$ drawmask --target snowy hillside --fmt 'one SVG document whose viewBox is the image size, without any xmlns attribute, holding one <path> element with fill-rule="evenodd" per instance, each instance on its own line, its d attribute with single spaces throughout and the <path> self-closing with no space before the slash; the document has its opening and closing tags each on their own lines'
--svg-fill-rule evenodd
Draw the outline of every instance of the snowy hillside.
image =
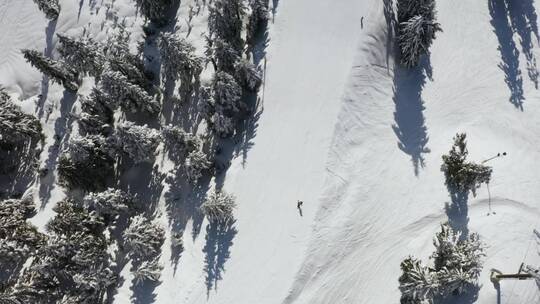
<svg viewBox="0 0 540 304">
<path fill-rule="evenodd" d="M 168 11 L 175 21 L 160 28 L 146 20 L 133 0 L 60 0 L 59 19 L 50 21 L 32 0 L 0 0 L 0 85 L 22 110 L 39 118 L 45 138 L 28 155 L 41 150 L 33 174 L 31 161 L 12 179 L 0 178 L 2 199 L 32 195 L 38 214 L 28 219 L 44 234 L 60 229 L 62 223 L 49 224 L 68 197 L 97 205 L 80 186 L 70 190 L 62 180 L 61 159 L 82 130 L 80 120 L 95 87 L 105 90 L 116 61 L 110 59 L 101 79 L 87 74 L 74 94 L 29 65 L 20 50 L 33 49 L 57 61 L 63 57 L 58 36 L 88 37 L 107 46 L 121 44 L 118 34 L 123 27 L 129 36 L 129 52 L 142 55 L 145 71 L 154 73 L 146 90 L 161 108 L 157 114 L 131 113 L 121 104 L 111 112 L 112 135 L 118 148 L 113 171 L 97 170 L 111 186 L 134 196 L 139 216 L 126 216 L 116 209 L 111 213 L 120 218 L 99 232 L 108 242 L 105 246 L 115 281 L 101 297 L 109 303 L 324 304 L 331 303 L 400 303 L 400 263 L 411 254 L 426 263 L 434 251 L 433 238 L 443 222 L 466 235 L 478 233 L 486 249 L 478 288 L 434 302 L 454 304 L 469 303 L 540 303 L 540 280 L 502 280 L 498 286 L 489 279 L 493 268 L 507 274 L 516 273 L 522 264 L 540 268 L 540 182 L 536 176 L 540 169 L 540 99 L 537 59 L 540 54 L 537 1 L 525 0 L 436 1 L 437 19 L 441 26 L 428 55 L 422 57 L 418 66 L 407 69 L 399 64 L 397 40 L 397 6 L 392 0 L 273 0 L 268 2 L 268 25 L 249 40 L 249 17 L 254 11 L 247 0 L 241 36 L 247 40 L 239 56 L 259 67 L 262 85 L 256 90 L 241 89 L 242 106 L 220 104 L 234 114 L 234 134 L 228 138 L 218 133 L 228 128 L 212 115 L 220 114 L 219 97 L 235 95 L 234 90 L 215 95 L 209 115 L 203 94 L 218 91 L 216 70 L 228 70 L 216 43 L 208 50 L 211 29 L 210 7 L 227 1 L 181 0 Z M 451 149 L 455 134 L 467 132 L 468 160 L 492 166 L 491 181 L 457 202 L 445 184 L 441 157 Z M 166 67 L 161 36 L 178 35 L 194 47 L 188 58 L 203 58 L 204 67 L 194 79 L 195 91 L 183 96 L 185 78 L 171 82 Z M 218 225 L 200 207 L 214 191 L 222 189 L 237 199 L 232 219 Z M 177 158 L 178 146 L 168 147 L 167 126 L 186 129 L 182 150 L 192 143 L 200 153 Z M 140 132 L 130 138 L 122 132 L 127 120 L 151 128 L 145 137 Z M 187 169 L 198 155 L 213 164 L 193 173 Z M 153 225 L 142 245 L 133 244 L 141 233 L 134 228 Z M 39 257 L 30 257 L 19 269 L 29 273 Z M 134 254 L 138 248 L 146 248 L 152 259 L 146 260 Z M 158 272 L 159 280 L 144 272 L 144 265 Z M 22 278 L 16 288 L 2 287 L 2 294 L 20 290 Z M 128 143 L 142 138 L 151 142 L 146 146 Z M 95 140 L 95 146 L 104 147 L 110 142 Z M 62 288 L 51 288 L 48 297 Z"/>
</svg>

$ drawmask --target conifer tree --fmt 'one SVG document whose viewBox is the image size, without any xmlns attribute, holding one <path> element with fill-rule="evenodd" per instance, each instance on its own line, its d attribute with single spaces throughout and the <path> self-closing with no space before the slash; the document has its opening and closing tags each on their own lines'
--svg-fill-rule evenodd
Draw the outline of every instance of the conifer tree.
<svg viewBox="0 0 540 304">
<path fill-rule="evenodd" d="M 232 221 L 234 218 L 233 212 L 236 206 L 235 200 L 234 196 L 223 191 L 212 191 L 208 198 L 206 200 L 201 206 L 200 208 L 203 214 L 212 222 L 225 223 Z"/>
<path fill-rule="evenodd" d="M 190 94 L 198 84 L 200 75 L 203 69 L 203 59 L 195 55 L 195 47 L 182 38 L 181 38 L 174 34 L 163 34 L 160 40 L 160 49 L 162 61 L 166 78 L 169 79 L 175 80 L 179 78 L 181 82 L 180 90 L 182 94 Z"/>
<path fill-rule="evenodd" d="M 203 171 L 210 169 L 211 164 L 206 155 L 202 152 L 197 150 L 198 151 L 193 151 L 189 153 L 185 161 L 186 175 L 189 181 L 194 182 L 198 181 L 202 177 Z"/>
<path fill-rule="evenodd" d="M 99 78 L 104 68 L 105 62 L 105 58 L 103 53 L 102 46 L 91 38 L 86 37 L 77 39 L 60 34 L 57 34 L 60 44 L 58 50 L 66 63 L 81 74 L 85 74 Z"/>
<path fill-rule="evenodd" d="M 167 13 L 173 4 L 173 0 L 136 0 L 137 6 L 139 7 L 141 14 L 152 21 L 157 23 L 158 25 L 162 25 L 166 24 Z"/>
<path fill-rule="evenodd" d="M 76 137 L 70 140 L 67 150 L 63 152 L 60 157 L 58 166 L 59 184 L 69 189 L 79 188 L 90 191 L 103 190 L 106 188 L 107 182 L 114 174 L 114 158 L 115 152 L 112 146 L 103 136 L 97 135 L 90 135 L 83 137 Z"/>
<path fill-rule="evenodd" d="M 57 0 L 34 0 L 34 1 L 38 6 L 41 11 L 45 14 L 48 19 L 52 20 L 56 20 L 58 17 L 60 12 L 60 8 L 59 1 Z"/>
<path fill-rule="evenodd" d="M 132 112 L 143 111 L 153 114 L 160 112 L 160 104 L 139 86 L 130 82 L 128 78 L 119 72 L 112 71 L 108 71 L 103 74 L 101 84 L 101 90 L 107 94 L 109 99 L 110 98 L 114 100 L 119 100 L 120 105 L 125 109 Z"/>
<path fill-rule="evenodd" d="M 161 266 L 157 260 L 158 259 L 154 259 L 150 261 L 144 261 L 138 266 L 134 272 L 134 282 L 136 286 L 146 281 L 158 282 L 161 275 L 161 271 L 163 270 L 163 266 Z"/>
<path fill-rule="evenodd" d="M 401 56 L 400 60 L 401 64 L 409 68 L 417 65 L 421 55 L 429 53 L 429 48 L 433 42 L 438 31 L 442 31 L 440 24 L 436 22 L 435 0 L 398 0 L 397 6 L 398 10 L 398 43 L 400 50 Z"/>
<path fill-rule="evenodd" d="M 399 279 L 400 285 L 400 290 L 402 294 L 401 303 L 406 304 L 432 303 L 434 298 L 466 293 L 470 289 L 478 286 L 478 281 L 483 265 L 482 259 L 485 257 L 484 246 L 480 240 L 479 235 L 474 233 L 463 238 L 460 233 L 454 230 L 446 223 L 441 225 L 441 231 L 437 233 L 434 239 L 435 251 L 431 257 L 434 262 L 434 267 L 423 266 L 421 262 L 415 258 L 409 257 L 401 263 L 402 274 Z"/>
<path fill-rule="evenodd" d="M 160 254 L 161 248 L 165 238 L 163 228 L 155 223 L 146 218 L 142 215 L 137 215 L 131 219 L 131 222 L 128 228 L 124 231 L 123 236 L 125 243 L 125 247 L 129 252 L 129 257 L 139 262 L 146 261 L 150 261 L 156 258 Z"/>
<path fill-rule="evenodd" d="M 114 140 L 117 147 L 124 152 L 136 163 L 144 162 L 153 160 L 156 153 L 156 150 L 161 140 L 161 134 L 157 130 L 143 126 L 134 125 L 133 123 L 127 121 L 119 124 L 116 129 L 114 136 Z"/>
<path fill-rule="evenodd" d="M 0 89 L 0 144 L 11 146 L 30 141 L 36 141 L 42 137 L 42 130 L 41 125 L 38 119 L 32 115 L 21 112 L 23 111 L 18 106 L 13 103 L 11 99 L 4 91 Z"/>
<path fill-rule="evenodd" d="M 249 61 L 245 59 L 241 59 L 236 63 L 235 68 L 235 77 L 239 84 L 245 89 L 252 92 L 256 92 L 261 84 L 262 82 L 261 72 L 254 64 Z"/>
<path fill-rule="evenodd" d="M 442 156 L 443 162 L 441 169 L 444 173 L 446 178 L 446 184 L 454 190 L 461 191 L 472 191 L 474 195 L 476 189 L 483 183 L 489 183 L 491 176 L 492 168 L 481 164 L 477 164 L 466 160 L 468 153 L 466 145 L 466 133 L 458 133 L 454 138 L 454 144 L 448 154 Z"/>
<path fill-rule="evenodd" d="M 186 158 L 188 154 L 199 149 L 201 145 L 201 141 L 197 136 L 187 132 L 181 128 L 177 126 L 168 125 L 163 128 L 162 132 L 165 146 L 171 158 L 176 161 L 182 161 Z"/>
<path fill-rule="evenodd" d="M 216 72 L 219 71 L 226 72 L 231 74 L 235 72 L 235 66 L 241 58 L 241 51 L 236 49 L 229 43 L 223 39 L 216 37 L 208 38 L 207 36 L 207 41 L 205 53 L 206 56 L 212 63 Z"/>
<path fill-rule="evenodd" d="M 107 220 L 111 220 L 118 215 L 127 213 L 134 208 L 134 198 L 130 195 L 118 189 L 110 188 L 102 192 L 93 192 L 86 195 L 83 200 L 83 205 L 87 210 L 96 212 L 100 216 L 101 216 Z"/>
<path fill-rule="evenodd" d="M 441 31 L 440 24 L 422 15 L 417 15 L 400 24 L 399 33 L 399 44 L 401 52 L 401 63 L 407 67 L 413 67 L 417 64 L 421 55 L 429 52 L 429 48 L 435 38 L 436 32 Z"/>
<path fill-rule="evenodd" d="M 63 62 L 50 59 L 46 57 L 42 54 L 37 51 L 25 49 L 22 52 L 25 58 L 30 64 L 41 72 L 50 77 L 54 81 L 58 83 L 63 85 L 67 89 L 73 91 L 77 91 L 80 84 L 79 74 L 72 68 L 67 65 Z"/>
<path fill-rule="evenodd" d="M 266 23 L 268 22 L 269 14 L 269 0 L 249 0 L 249 7 L 251 12 L 247 26 L 248 43 L 249 42 L 253 43 L 253 40 L 258 31 L 263 27 L 266 27 Z"/>
<path fill-rule="evenodd" d="M 221 112 L 228 114 L 227 116 L 231 117 L 237 114 L 246 107 L 243 103 L 241 99 L 242 95 L 242 90 L 234 78 L 230 74 L 223 72 L 219 72 L 215 74 L 212 84 L 213 94 L 213 98 L 216 104 L 216 107 L 219 107 Z"/>
<path fill-rule="evenodd" d="M 243 25 L 243 20 L 245 13 L 245 7 L 242 0 L 215 0 L 209 7 L 208 27 L 211 36 L 217 38 L 222 39 L 231 45 L 235 50 L 239 51 L 243 49 L 243 41 L 241 37 Z"/>
</svg>

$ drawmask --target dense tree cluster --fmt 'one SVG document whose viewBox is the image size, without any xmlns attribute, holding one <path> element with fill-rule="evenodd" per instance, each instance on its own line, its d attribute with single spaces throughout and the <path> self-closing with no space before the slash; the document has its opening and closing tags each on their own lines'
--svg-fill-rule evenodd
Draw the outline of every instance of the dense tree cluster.
<svg viewBox="0 0 540 304">
<path fill-rule="evenodd" d="M 35 214 L 35 207 L 31 197 L 26 197 L 22 199 L 8 199 L 0 202 L 0 260 L 2 284 L 9 284 L 14 281 L 26 260 L 39 248 L 45 244 L 47 240 L 46 236 L 41 233 L 31 224 L 27 220 Z"/>
<path fill-rule="evenodd" d="M 160 43 L 160 52 L 166 78 L 167 79 L 175 80 L 180 79 L 181 85 L 179 89 L 182 96 L 187 96 L 192 93 L 194 89 L 198 86 L 200 79 L 200 75 L 203 69 L 203 59 L 195 55 L 195 47 L 184 39 L 175 34 L 166 33 L 161 36 Z"/>
<path fill-rule="evenodd" d="M 57 34 L 59 43 L 58 51 L 63 58 L 66 64 L 67 64 L 81 74 L 93 76 L 97 78 L 102 74 L 103 69 L 105 66 L 105 58 L 103 52 L 102 46 L 91 38 L 85 37 L 77 39 L 61 34 Z"/>
<path fill-rule="evenodd" d="M 212 111 L 209 123 L 218 136 L 225 137 L 231 136 L 234 131 L 234 126 L 237 118 L 241 111 L 246 109 L 242 99 L 242 89 L 231 75 L 225 72 L 217 72 L 214 76 L 212 83 L 212 95 L 208 102 Z"/>
<path fill-rule="evenodd" d="M 34 1 L 38 6 L 41 11 L 45 14 L 48 19 L 52 20 L 56 20 L 58 17 L 60 12 L 60 8 L 59 1 L 57 0 L 34 0 Z"/>
<path fill-rule="evenodd" d="M 401 264 L 402 274 L 399 279 L 400 287 L 399 287 L 402 294 L 401 303 L 406 304 L 410 304 L 431 303 L 434 298 L 465 293 L 469 289 L 478 285 L 478 281 L 482 268 L 482 260 L 485 255 L 483 246 L 477 234 L 472 234 L 467 237 L 463 237 L 459 232 L 455 231 L 446 223 L 441 226 L 441 231 L 437 233 L 434 239 L 434 245 L 436 249 L 432 256 L 434 266 L 430 267 L 423 265 L 421 261 L 412 257 L 406 258 Z"/>
<path fill-rule="evenodd" d="M 483 183 L 489 183 L 492 171 L 491 167 L 480 164 L 473 163 L 466 160 L 468 153 L 466 145 L 466 133 L 457 134 L 454 138 L 454 144 L 448 154 L 442 156 L 443 162 L 441 169 L 444 173 L 446 178 L 446 184 L 453 190 L 464 192 L 472 191 L 474 195 L 476 189 Z"/>
<path fill-rule="evenodd" d="M 268 21 L 269 15 L 269 0 L 249 0 L 249 7 L 251 12 L 247 26 L 247 38 L 248 42 L 253 42 L 254 38 L 261 28 L 265 28 Z"/>
<path fill-rule="evenodd" d="M 164 141 L 165 146 L 170 156 L 176 161 L 182 161 L 186 158 L 188 154 L 198 150 L 201 148 L 201 141 L 198 136 L 187 132 L 183 129 L 177 126 L 167 125 L 162 129 L 162 133 Z"/>
<path fill-rule="evenodd" d="M 58 166 L 59 184 L 69 189 L 81 189 L 89 191 L 106 190 L 109 179 L 114 176 L 114 148 L 105 137 L 98 135 L 88 135 L 83 137 L 76 137 L 70 140 L 67 149 L 60 155 Z"/>
<path fill-rule="evenodd" d="M 243 0 L 214 0 L 209 7 L 208 28 L 211 36 L 225 41 L 230 44 L 232 48 L 238 51 L 242 49 L 244 42 L 242 38 L 243 20 L 246 9 Z"/>
<path fill-rule="evenodd" d="M 132 84 L 126 76 L 119 72 L 113 71 L 108 71 L 103 74 L 101 84 L 101 89 L 107 93 L 109 97 L 120 101 L 120 105 L 125 109 L 131 112 L 145 111 L 153 114 L 159 112 L 160 108 L 160 104 L 142 88 L 136 84 Z"/>
<path fill-rule="evenodd" d="M 0 146 L 16 146 L 26 142 L 39 140 L 42 135 L 42 130 L 41 125 L 38 119 L 32 115 L 24 113 L 1 88 L 0 91 Z"/>
<path fill-rule="evenodd" d="M 162 245 L 165 239 L 163 227 L 140 215 L 131 218 L 130 226 L 123 232 L 124 246 L 128 252 L 129 257 L 133 260 L 134 283 L 139 284 L 145 281 L 158 281 L 162 267 L 158 261 Z"/>
<path fill-rule="evenodd" d="M 38 51 L 25 49 L 22 52 L 26 60 L 33 66 L 37 69 L 44 74 L 48 76 L 54 81 L 58 83 L 63 85 L 67 89 L 73 91 L 77 91 L 81 81 L 78 72 L 73 68 L 62 61 L 56 61 L 46 57 Z"/>
<path fill-rule="evenodd" d="M 110 188 L 102 192 L 93 192 L 86 195 L 83 200 L 83 206 L 88 210 L 102 217 L 108 222 L 112 221 L 118 216 L 122 214 L 128 214 L 136 208 L 135 203 L 135 198 L 129 194 L 117 189 Z"/>
<path fill-rule="evenodd" d="M 114 110 L 118 107 L 117 100 L 112 98 L 96 88 L 94 88 L 89 96 L 86 96 L 80 99 L 81 109 L 81 113 L 79 117 L 79 124 L 80 132 L 84 135 L 90 135 L 95 134 L 108 135 L 112 132 L 112 128 L 114 119 Z"/>
<path fill-rule="evenodd" d="M 81 207 L 74 201 L 69 199 L 58 203 L 54 209 L 56 216 L 47 224 L 47 230 L 49 234 L 48 241 L 38 249 L 34 255 L 30 265 L 21 276 L 15 285 L 5 293 L 25 303 L 55 303 L 59 302 L 68 303 L 103 303 L 108 288 L 116 283 L 117 279 L 110 267 L 110 257 L 107 250 L 109 240 L 104 233 L 106 226 L 102 218 L 95 214 Z"/>
<path fill-rule="evenodd" d="M 429 49 L 438 31 L 442 31 L 440 24 L 436 22 L 435 0 L 398 0 L 397 4 L 398 12 L 398 43 L 401 55 L 401 64 L 407 67 L 412 67 L 417 65 L 421 55 L 429 53 Z"/>
</svg>

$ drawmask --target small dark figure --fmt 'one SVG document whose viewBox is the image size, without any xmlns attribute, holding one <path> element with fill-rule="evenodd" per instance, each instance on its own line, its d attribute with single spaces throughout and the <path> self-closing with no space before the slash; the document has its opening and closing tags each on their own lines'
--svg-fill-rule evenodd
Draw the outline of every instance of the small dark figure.
<svg viewBox="0 0 540 304">
<path fill-rule="evenodd" d="M 297 203 L 297 208 L 301 209 L 300 208 L 302 207 L 303 203 L 303 201 L 298 200 Z"/>
<path fill-rule="evenodd" d="M 363 30 L 363 22 L 364 18 L 362 15 L 361 20 L 361 27 Z"/>
</svg>

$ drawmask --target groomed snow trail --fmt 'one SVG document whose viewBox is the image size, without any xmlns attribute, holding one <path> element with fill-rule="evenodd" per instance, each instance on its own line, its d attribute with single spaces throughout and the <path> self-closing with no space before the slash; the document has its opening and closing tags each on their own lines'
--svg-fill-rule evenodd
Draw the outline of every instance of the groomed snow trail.
<svg viewBox="0 0 540 304">
<path fill-rule="evenodd" d="M 388 34 L 391 7 L 381 0 L 368 33 L 360 43 L 336 129 L 328 163 L 329 176 L 322 199 L 315 232 L 305 261 L 284 303 L 399 303 L 398 278 L 400 274 L 399 263 L 410 254 L 426 260 L 433 250 L 432 239 L 440 224 L 449 219 L 465 226 L 469 232 L 478 232 L 488 247 L 479 293 L 452 299 L 451 303 L 539 303 L 540 293 L 533 281 L 504 281 L 498 293 L 489 280 L 490 268 L 496 268 L 506 273 L 515 273 L 523 262 L 539 266 L 540 258 L 538 251 L 540 240 L 533 229 L 539 229 L 540 183 L 536 175 L 540 168 L 538 147 L 540 128 L 538 118 L 540 114 L 539 93 L 527 73 L 538 53 L 538 41 L 532 32 L 536 24 L 534 5 L 517 13 L 513 7 L 508 15 L 489 9 L 488 1 L 470 2 L 437 2 L 440 22 L 445 32 L 438 34 L 432 50 L 430 63 L 426 60 L 421 64 L 432 69 L 431 78 L 423 77 L 419 70 L 406 71 L 394 68 Z M 468 132 L 470 159 L 480 161 L 501 152 L 507 152 L 508 156 L 490 161 L 494 171 L 491 185 L 491 214 L 489 207 L 489 193 L 484 185 L 475 197 L 469 196 L 468 211 L 461 214 L 445 213 L 444 204 L 450 200 L 440 168 L 442 154 L 448 152 L 455 132 Z M 515 41 L 519 57 L 509 59 L 503 48 Z M 523 93 L 523 111 L 509 102 L 510 96 Z M 531 45 L 523 45 L 527 35 L 531 35 Z M 519 23 L 521 19 L 532 23 L 528 28 Z M 500 35 L 509 31 L 515 37 Z"/>
<path fill-rule="evenodd" d="M 303 260 L 313 227 L 314 216 L 319 207 L 319 199 L 326 175 L 325 163 L 348 74 L 353 61 L 354 51 L 360 36 L 360 19 L 375 1 L 337 1 L 284 0 L 279 2 L 274 24 L 270 25 L 270 39 L 267 57 L 266 83 L 264 90 L 263 111 L 253 141 L 253 146 L 247 153 L 245 164 L 241 156 L 234 160 L 227 174 L 225 189 L 236 195 L 238 208 L 235 214 L 237 234 L 233 237 L 228 258 L 223 264 L 222 277 L 211 290 L 207 291 L 204 256 L 200 256 L 206 243 L 202 234 L 191 244 L 189 233 L 184 235 L 186 249 L 183 253 L 174 279 L 172 271 L 164 276 L 164 282 L 156 290 L 158 303 L 243 303 L 276 304 L 284 299 Z M 301 216 L 296 207 L 297 200 L 304 200 Z"/>
</svg>

